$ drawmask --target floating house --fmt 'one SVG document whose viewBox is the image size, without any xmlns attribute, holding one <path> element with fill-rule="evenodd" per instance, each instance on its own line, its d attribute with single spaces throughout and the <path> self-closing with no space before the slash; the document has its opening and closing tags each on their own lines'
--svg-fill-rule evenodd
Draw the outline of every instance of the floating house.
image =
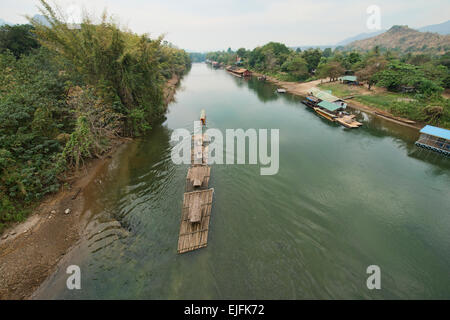
<svg viewBox="0 0 450 320">
<path fill-rule="evenodd" d="M 441 153 L 447 156 L 450 156 L 450 130 L 445 129 L 428 125 L 420 130 L 420 137 L 415 143 L 417 146 Z"/>
<path fill-rule="evenodd" d="M 238 77 L 250 77 L 252 76 L 252 72 L 250 70 L 243 68 L 227 67 L 226 70 L 232 74 Z"/>
<path fill-rule="evenodd" d="M 359 82 L 357 81 L 357 77 L 353 75 L 346 75 L 339 78 L 338 78 L 342 83 L 352 85 L 359 85 Z"/>
<path fill-rule="evenodd" d="M 344 109 L 346 108 L 347 104 L 341 99 L 330 94 L 331 93 L 326 92 L 314 87 L 315 88 L 311 88 L 311 95 L 315 97 L 322 101 L 326 101 L 332 103 L 337 104 Z"/>
<path fill-rule="evenodd" d="M 314 107 L 314 111 L 320 115 L 321 116 L 331 121 L 335 121 L 335 120 L 338 116 L 337 111 L 344 111 L 342 110 L 346 107 L 343 107 L 337 104 L 326 101 L 322 101 L 317 104 L 317 107 Z"/>
<path fill-rule="evenodd" d="M 326 119 L 333 122 L 337 122 L 347 128 L 357 128 L 363 124 L 355 120 L 355 116 L 349 114 L 345 111 L 347 104 L 341 99 L 332 95 L 328 92 L 322 91 L 316 88 L 311 88 L 311 95 L 307 96 L 304 102 L 306 105 L 314 109 L 317 114 Z"/>
</svg>

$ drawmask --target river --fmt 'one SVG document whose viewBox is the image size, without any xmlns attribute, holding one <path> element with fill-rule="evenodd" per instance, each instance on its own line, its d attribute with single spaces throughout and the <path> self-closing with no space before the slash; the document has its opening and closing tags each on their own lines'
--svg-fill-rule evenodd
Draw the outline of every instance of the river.
<svg viewBox="0 0 450 320">
<path fill-rule="evenodd" d="M 297 96 L 276 94 L 273 85 L 255 79 L 247 80 L 234 77 L 223 70 L 214 70 L 203 64 L 194 64 L 189 74 L 185 76 L 163 123 L 154 127 L 149 135 L 126 145 L 114 156 L 84 193 L 86 200 L 84 216 L 87 222 L 85 239 L 62 260 L 57 271 L 45 281 L 35 294 L 34 298 L 83 299 L 338 299 L 373 299 L 450 298 L 450 159 L 414 146 L 418 132 L 361 112 L 357 118 L 363 122 L 362 128 L 349 130 L 322 119 L 303 105 Z M 278 128 L 280 133 L 280 163 L 278 175 L 260 176 L 260 165 L 212 165 L 210 185 L 215 191 L 210 226 L 208 247 L 181 255 L 176 253 L 183 195 L 188 165 L 174 165 L 170 155 L 174 145 L 170 140 L 172 130 L 179 128 L 193 129 L 193 121 L 198 119 L 201 108 L 206 110 L 208 127 L 223 130 L 230 128 Z M 81 270 L 81 290 L 67 290 L 67 265 L 79 265 Z M 369 290 L 366 285 L 368 265 L 378 265 L 381 271 L 381 290 Z"/>
</svg>

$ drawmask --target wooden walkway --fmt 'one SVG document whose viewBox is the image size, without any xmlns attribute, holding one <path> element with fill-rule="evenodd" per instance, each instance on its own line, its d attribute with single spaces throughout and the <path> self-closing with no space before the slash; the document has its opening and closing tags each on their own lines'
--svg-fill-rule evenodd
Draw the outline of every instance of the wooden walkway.
<svg viewBox="0 0 450 320">
<path fill-rule="evenodd" d="M 208 139 L 203 135 L 198 134 L 192 137 L 191 167 L 189 168 L 186 179 L 186 192 L 184 193 L 177 252 L 183 253 L 202 248 L 207 246 L 209 225 L 214 189 L 210 188 L 208 190 L 211 169 L 207 164 L 208 145 L 207 145 Z"/>
</svg>

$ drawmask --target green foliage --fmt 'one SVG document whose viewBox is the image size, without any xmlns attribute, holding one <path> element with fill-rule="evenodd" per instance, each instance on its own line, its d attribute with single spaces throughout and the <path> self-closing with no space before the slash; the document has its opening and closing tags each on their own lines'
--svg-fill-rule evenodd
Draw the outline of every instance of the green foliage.
<svg viewBox="0 0 450 320">
<path fill-rule="evenodd" d="M 390 111 L 395 115 L 402 116 L 417 121 L 429 124 L 446 128 L 450 128 L 450 104 L 448 99 L 437 98 L 430 100 L 424 100 L 422 99 L 408 102 L 396 101 L 390 105 Z"/>
<path fill-rule="evenodd" d="M 324 49 L 324 50 L 322 54 L 323 57 L 327 58 L 332 56 L 332 50 L 331 48 L 328 48 Z"/>
<path fill-rule="evenodd" d="M 322 54 L 320 50 L 321 49 L 309 49 L 307 50 L 302 52 L 302 57 L 306 60 L 308 67 L 308 69 L 311 73 L 311 71 L 316 69 L 320 61 Z"/>
<path fill-rule="evenodd" d="M 303 58 L 298 55 L 291 54 L 288 58 L 283 64 L 281 67 L 281 70 L 290 74 L 296 79 L 293 80 L 305 80 L 309 76 L 307 63 Z"/>
<path fill-rule="evenodd" d="M 38 48 L 40 45 L 32 31 L 35 29 L 32 25 L 16 25 L 12 26 L 8 25 L 0 26 L 0 54 L 8 50 L 12 52 L 17 59 L 23 54 L 28 54 L 32 50 Z"/>
<path fill-rule="evenodd" d="M 319 77 L 324 78 L 328 77 L 332 80 L 335 80 L 345 72 L 344 68 L 343 67 L 340 62 L 335 60 L 331 60 L 331 61 L 324 63 L 323 63 L 318 66 L 317 73 Z"/>
<path fill-rule="evenodd" d="M 0 44 L 4 50 L 0 54 L 0 142 L 0 230 L 7 222 L 23 220 L 33 204 L 47 194 L 57 191 L 71 169 L 78 169 L 87 158 L 99 157 L 111 147 L 111 139 L 120 136 L 134 136 L 142 134 L 151 128 L 151 124 L 159 119 L 165 110 L 163 91 L 166 81 L 174 76 L 181 76 L 189 67 L 191 62 L 188 54 L 159 38 L 151 39 L 146 35 L 141 36 L 122 30 L 104 15 L 100 24 L 93 24 L 86 16 L 79 29 L 70 27 L 45 1 L 41 1 L 43 14 L 50 23 L 49 27 L 32 20 L 33 26 L 16 26 L 12 29 L 0 28 Z M 34 45 L 35 35 L 42 47 Z M 17 34 L 22 34 L 24 39 L 17 39 Z"/>
<path fill-rule="evenodd" d="M 65 79 L 50 62 L 52 57 L 48 51 L 41 49 L 35 54 L 16 60 L 12 53 L 0 54 L 0 68 L 6 71 L 0 75 L 0 200 L 1 204 L 0 213 L 0 222 L 16 220 L 22 216 L 24 206 L 59 188 L 58 174 L 62 171 L 55 164 L 62 145 L 55 139 L 60 127 L 66 124 L 64 94 L 64 85 Z"/>
<path fill-rule="evenodd" d="M 62 158 L 71 166 L 78 170 L 81 161 L 83 161 L 83 158 L 87 158 L 91 157 L 91 148 L 93 144 L 93 136 L 88 124 L 86 116 L 80 116 L 77 120 L 75 130 L 71 133 L 69 138 L 62 153 Z"/>
<path fill-rule="evenodd" d="M 437 83 L 431 79 L 429 79 L 434 77 L 429 74 L 427 79 L 424 69 L 417 66 L 399 62 L 398 60 L 393 62 L 389 63 L 387 67 L 373 76 L 374 81 L 380 86 L 385 87 L 389 90 L 394 91 L 399 91 L 404 86 L 409 86 L 414 88 L 419 93 L 429 96 L 436 94 L 440 94 L 444 89 Z"/>
<path fill-rule="evenodd" d="M 201 62 L 205 61 L 206 57 L 206 53 L 192 52 L 190 53 L 189 54 L 190 58 L 192 62 Z"/>
<path fill-rule="evenodd" d="M 218 51 L 216 52 L 211 52 L 207 53 L 205 57 L 209 60 L 214 61 L 228 65 L 234 64 L 236 62 L 237 54 L 231 51 Z"/>
<path fill-rule="evenodd" d="M 151 122 L 160 117 L 164 111 L 163 90 L 166 79 L 170 78 L 175 74 L 181 75 L 190 63 L 189 56 L 184 51 L 174 48 L 167 43 L 162 43 L 162 38 L 151 39 L 146 35 L 140 36 L 130 32 L 123 31 L 111 20 L 104 14 L 99 24 L 93 24 L 90 18 L 86 15 L 79 29 L 73 29 L 45 1 L 41 0 L 43 8 L 42 12 L 50 26 L 31 20 L 36 29 L 36 33 L 43 46 L 54 52 L 57 52 L 61 62 L 67 66 L 67 70 L 70 74 L 81 76 L 82 83 L 96 87 L 98 96 L 111 98 L 105 103 L 116 104 L 116 110 L 123 113 L 124 124 L 123 131 L 126 135 L 132 136 L 141 134 L 142 130 L 136 131 L 131 114 L 145 115 L 139 119 L 145 123 L 139 128 L 150 127 Z"/>
</svg>

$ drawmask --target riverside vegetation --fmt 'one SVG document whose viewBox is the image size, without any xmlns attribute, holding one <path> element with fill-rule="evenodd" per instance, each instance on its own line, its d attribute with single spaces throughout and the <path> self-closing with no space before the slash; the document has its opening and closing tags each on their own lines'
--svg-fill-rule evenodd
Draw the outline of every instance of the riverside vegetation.
<svg viewBox="0 0 450 320">
<path fill-rule="evenodd" d="M 368 51 L 346 51 L 339 48 L 315 49 L 302 50 L 289 48 L 281 43 L 271 42 L 260 47 L 250 50 L 243 48 L 234 51 L 230 48 L 226 51 L 208 52 L 204 58 L 230 65 L 237 64 L 248 69 L 271 76 L 283 81 L 298 81 L 305 82 L 318 79 L 328 78 L 332 81 L 330 85 L 324 85 L 325 89 L 332 90 L 333 94 L 343 97 L 355 94 L 350 90 L 343 90 L 334 82 L 341 76 L 345 74 L 353 74 L 357 76 L 359 81 L 367 84 L 369 90 L 373 90 L 373 86 L 384 88 L 383 92 L 374 92 L 369 95 L 355 95 L 355 99 L 364 104 L 391 112 L 393 115 L 405 117 L 413 120 L 446 128 L 450 128 L 450 100 L 442 96 L 443 91 L 450 88 L 450 47 L 444 54 L 436 55 L 425 53 L 408 53 L 376 46 Z M 404 87 L 409 87 L 414 92 L 406 93 L 401 92 Z"/>
<path fill-rule="evenodd" d="M 85 15 L 81 24 L 76 26 L 67 23 L 57 10 L 41 0 L 41 11 L 48 23 L 43 23 L 30 19 L 30 25 L 1 26 L 0 31 L 0 231 L 9 223 L 23 220 L 35 204 L 47 194 L 57 191 L 65 184 L 71 172 L 78 169 L 87 159 L 100 156 L 112 148 L 114 139 L 122 137 L 137 137 L 151 129 L 152 124 L 163 117 L 166 108 L 163 91 L 168 80 L 175 76 L 180 77 L 190 68 L 190 58 L 186 52 L 173 46 L 161 37 L 153 39 L 146 35 L 138 35 L 122 28 L 104 13 L 98 22 Z"/>
</svg>

